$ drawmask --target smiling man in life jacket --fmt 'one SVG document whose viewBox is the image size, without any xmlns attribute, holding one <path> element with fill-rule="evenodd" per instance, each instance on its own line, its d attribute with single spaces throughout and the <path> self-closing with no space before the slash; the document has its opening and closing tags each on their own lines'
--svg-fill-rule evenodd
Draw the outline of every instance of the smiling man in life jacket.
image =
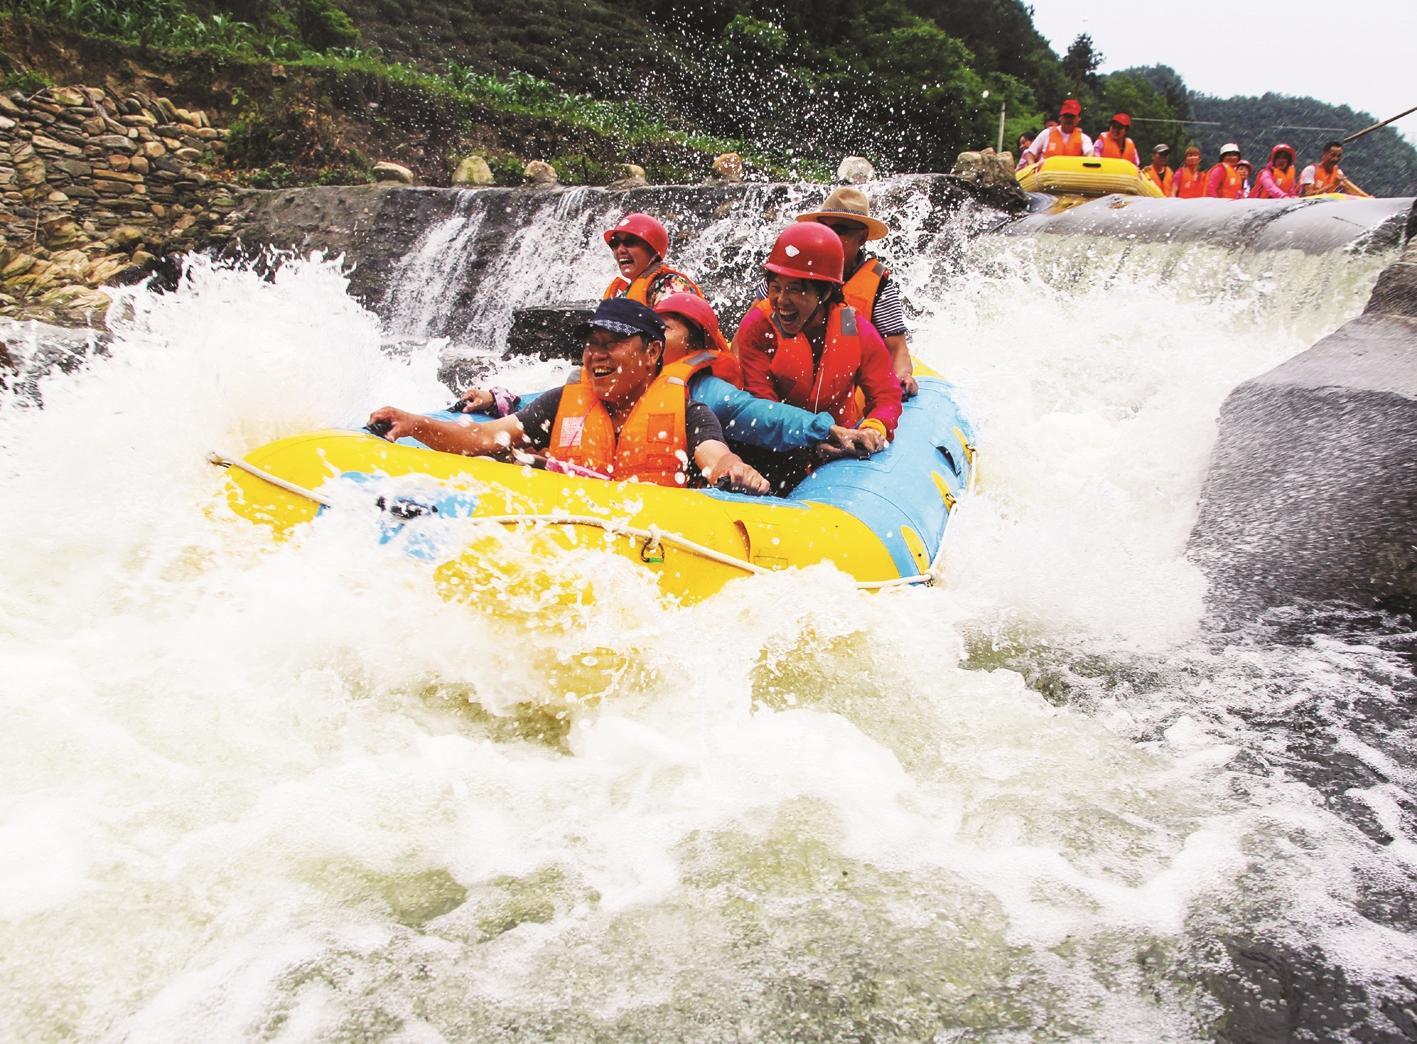
<svg viewBox="0 0 1417 1044">
<path fill-rule="evenodd" d="M 1058 125 L 1048 126 L 1031 144 L 1025 154 L 1031 164 L 1056 156 L 1084 156 L 1093 154 L 1093 142 L 1079 127 L 1082 109 L 1078 100 L 1068 98 L 1060 105 Z"/>
<path fill-rule="evenodd" d="M 644 482 L 673 487 L 706 483 L 757 495 L 769 492 L 768 481 L 729 448 L 713 411 L 689 398 L 688 381 L 711 362 L 706 352 L 661 367 L 665 325 L 652 310 L 638 302 L 617 298 L 602 301 L 593 315 L 576 332 L 585 338 L 581 382 L 549 390 L 518 412 L 490 422 L 442 421 L 386 406 L 372 412 L 369 424 L 387 424 L 387 440 L 410 437 L 435 450 L 478 456 L 507 454 L 517 449 L 539 451 L 549 460 L 591 471 L 611 480 Z"/>
<path fill-rule="evenodd" d="M 632 213 L 626 215 L 614 226 L 602 234 L 611 251 L 620 274 L 607 286 L 602 299 L 622 297 L 653 307 L 661 298 L 673 293 L 691 293 L 703 297 L 702 291 L 687 275 L 667 265 L 664 260 L 669 250 L 669 235 L 663 224 L 648 214 Z"/>
<path fill-rule="evenodd" d="M 768 293 L 745 314 L 734 339 L 744 377 L 745 389 L 757 397 L 830 412 L 841 426 L 860 429 L 863 449 L 870 454 L 886 448 L 902 412 L 902 390 L 883 340 L 874 326 L 843 299 L 843 252 L 840 237 L 816 221 L 796 222 L 780 233 L 765 264 Z M 806 473 L 812 461 L 801 457 L 775 470 L 783 485 Z M 864 396 L 864 410 L 857 402 L 858 387 Z"/>
<path fill-rule="evenodd" d="M 1202 198 L 1205 194 L 1206 172 L 1201 169 L 1202 153 L 1198 146 L 1189 146 L 1183 155 L 1183 164 L 1176 170 L 1171 195 L 1175 198 Z"/>
<path fill-rule="evenodd" d="M 1242 199 L 1245 174 L 1237 168 L 1242 152 L 1236 143 L 1227 143 L 1221 147 L 1220 161 L 1213 166 L 1206 176 L 1205 196 L 1210 197 L 1232 199 Z"/>
<path fill-rule="evenodd" d="M 1319 162 L 1305 167 L 1299 178 L 1299 191 L 1302 196 L 1320 195 L 1334 193 L 1370 198 L 1368 194 L 1346 177 L 1338 165 L 1343 153 L 1343 143 L 1338 141 L 1330 141 L 1325 146 Z"/>
<path fill-rule="evenodd" d="M 1129 114 L 1120 111 L 1113 116 L 1106 131 L 1095 140 L 1091 154 L 1097 158 L 1123 159 L 1138 167 L 1141 166 L 1135 143 L 1129 136 L 1131 121 Z"/>
<path fill-rule="evenodd" d="M 1168 164 L 1169 146 L 1165 144 L 1159 144 L 1154 147 L 1152 155 L 1152 163 L 1142 169 L 1142 175 L 1159 189 L 1165 197 L 1173 195 L 1174 175 Z"/>
</svg>

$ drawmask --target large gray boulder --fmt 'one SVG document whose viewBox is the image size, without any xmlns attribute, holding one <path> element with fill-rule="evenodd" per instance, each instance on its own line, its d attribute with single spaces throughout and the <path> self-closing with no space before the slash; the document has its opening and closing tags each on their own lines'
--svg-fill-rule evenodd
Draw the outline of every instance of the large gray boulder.
<svg viewBox="0 0 1417 1044">
<path fill-rule="evenodd" d="M 1415 240 L 1382 274 L 1364 312 L 1307 351 L 1237 388 L 1222 406 L 1219 434 L 1190 545 L 1190 555 L 1209 574 L 1213 607 L 1230 618 L 1303 600 L 1338 600 L 1397 611 L 1417 611 L 1417 244 Z"/>
</svg>

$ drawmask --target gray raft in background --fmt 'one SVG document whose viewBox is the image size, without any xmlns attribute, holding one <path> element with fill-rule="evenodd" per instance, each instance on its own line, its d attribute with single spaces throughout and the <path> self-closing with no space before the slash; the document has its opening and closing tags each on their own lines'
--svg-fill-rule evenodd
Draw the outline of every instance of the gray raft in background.
<svg viewBox="0 0 1417 1044">
<path fill-rule="evenodd" d="M 1410 238 L 1399 259 L 1382 272 L 1363 314 L 1299 355 L 1234 389 L 1222 407 L 1217 441 L 1188 552 L 1210 577 L 1212 605 L 1221 616 L 1234 621 L 1269 607 L 1288 606 L 1299 600 L 1337 600 L 1402 612 L 1417 612 L 1417 239 Z M 1407 226 L 1409 238 L 1417 217 L 1416 207 Z"/>
</svg>

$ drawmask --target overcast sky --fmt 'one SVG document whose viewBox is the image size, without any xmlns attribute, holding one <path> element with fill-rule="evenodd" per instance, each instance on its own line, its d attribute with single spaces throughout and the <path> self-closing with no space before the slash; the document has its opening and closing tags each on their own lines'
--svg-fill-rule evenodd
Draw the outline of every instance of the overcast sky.
<svg viewBox="0 0 1417 1044">
<path fill-rule="evenodd" d="M 1139 3 L 1133 0 L 1032 0 L 1035 23 L 1061 57 L 1078 33 L 1089 33 L 1104 58 L 1103 73 L 1135 65 L 1167 64 L 1178 71 L 1192 90 L 1221 96 L 1262 94 L 1268 91 L 1312 97 L 1370 112 L 1380 121 L 1417 104 L 1417 0 L 1348 0 L 1332 5 L 1310 1 L 1258 3 L 1243 0 Z M 1394 125 L 1417 144 L 1416 112 Z"/>
</svg>

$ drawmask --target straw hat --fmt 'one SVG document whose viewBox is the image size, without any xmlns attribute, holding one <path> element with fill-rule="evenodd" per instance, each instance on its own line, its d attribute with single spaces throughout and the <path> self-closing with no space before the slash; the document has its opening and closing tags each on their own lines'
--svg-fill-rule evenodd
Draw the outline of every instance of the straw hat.
<svg viewBox="0 0 1417 1044">
<path fill-rule="evenodd" d="M 889 232 L 889 227 L 883 222 L 869 216 L 870 202 L 865 193 L 856 187 L 846 186 L 836 189 L 828 195 L 820 210 L 798 215 L 796 221 L 814 221 L 824 218 L 837 218 L 854 221 L 867 226 L 867 240 L 877 240 L 885 237 Z"/>
</svg>

